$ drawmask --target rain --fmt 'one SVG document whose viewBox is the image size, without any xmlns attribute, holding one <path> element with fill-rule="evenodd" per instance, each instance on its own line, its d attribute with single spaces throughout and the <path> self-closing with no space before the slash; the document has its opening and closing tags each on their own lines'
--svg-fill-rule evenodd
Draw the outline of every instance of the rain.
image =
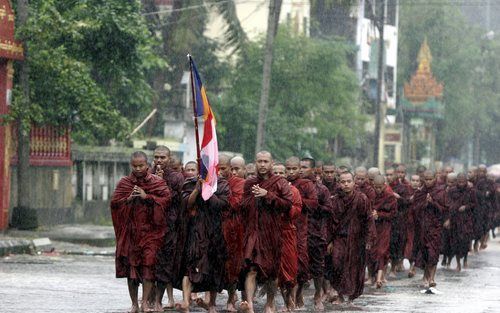
<svg viewBox="0 0 500 313">
<path fill-rule="evenodd" d="M 0 0 L 0 292 L 1 312 L 223 312 L 434 312 L 500 312 L 500 243 L 497 236 L 500 219 L 500 0 L 30 0 Z"/>
</svg>

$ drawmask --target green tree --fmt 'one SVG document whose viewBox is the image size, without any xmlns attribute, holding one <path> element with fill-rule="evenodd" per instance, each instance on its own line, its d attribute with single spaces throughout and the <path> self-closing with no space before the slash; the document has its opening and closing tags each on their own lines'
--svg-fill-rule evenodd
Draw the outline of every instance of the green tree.
<svg viewBox="0 0 500 313">
<path fill-rule="evenodd" d="M 140 14 L 140 2 L 115 0 L 105 1 L 92 0 L 76 1 L 35 0 L 30 2 L 29 17 L 25 25 L 18 29 L 21 38 L 25 38 L 29 53 L 25 61 L 30 66 L 30 93 L 29 106 L 18 105 L 26 100 L 17 89 L 12 112 L 14 116 L 22 118 L 26 125 L 34 124 L 71 125 L 73 139 L 80 143 L 95 144 L 105 144 L 112 138 L 121 139 L 128 133 L 131 125 L 148 114 L 153 92 L 146 79 L 147 72 L 154 68 L 165 66 L 165 62 L 154 54 L 153 48 L 156 43 L 147 28 L 144 19 Z"/>
<path fill-rule="evenodd" d="M 265 148 L 273 152 L 279 160 L 294 154 L 310 153 L 315 157 L 321 159 L 331 158 L 331 147 L 329 143 L 337 136 L 349 144 L 355 144 L 355 129 L 361 125 L 362 118 L 357 106 L 358 87 L 354 72 L 348 67 L 348 55 L 353 52 L 342 42 L 327 41 L 292 35 L 287 29 L 282 27 L 275 40 L 271 83 Z M 233 70 L 231 86 L 214 101 L 215 112 L 218 117 L 219 140 L 222 149 L 242 152 L 248 158 L 253 158 L 263 60 L 263 39 L 256 43 L 249 43 L 245 52 L 246 58 L 242 58 Z"/>
</svg>

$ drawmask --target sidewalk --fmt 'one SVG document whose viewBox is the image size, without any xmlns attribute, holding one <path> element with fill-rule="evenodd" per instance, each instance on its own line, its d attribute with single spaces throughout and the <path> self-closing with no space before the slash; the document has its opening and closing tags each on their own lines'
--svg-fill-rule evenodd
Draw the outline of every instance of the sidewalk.
<svg viewBox="0 0 500 313">
<path fill-rule="evenodd" d="M 73 224 L 71 225 L 58 225 L 46 228 L 30 231 L 11 229 L 0 235 L 0 257 L 10 254 L 36 253 L 51 252 L 67 254 L 94 255 L 114 255 L 115 247 L 115 240 L 113 226 L 103 226 L 87 224 Z"/>
</svg>

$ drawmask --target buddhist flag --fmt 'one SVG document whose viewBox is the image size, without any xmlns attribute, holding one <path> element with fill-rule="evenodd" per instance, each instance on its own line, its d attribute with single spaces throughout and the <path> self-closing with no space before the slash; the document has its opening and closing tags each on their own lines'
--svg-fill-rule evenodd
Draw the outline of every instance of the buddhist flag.
<svg viewBox="0 0 500 313">
<path fill-rule="evenodd" d="M 200 172 L 200 176 L 203 181 L 202 188 L 202 198 L 206 201 L 214 194 L 217 189 L 217 176 L 218 154 L 218 146 L 215 127 L 216 123 L 205 89 L 202 83 L 194 62 L 190 55 L 189 57 L 192 74 L 191 76 L 193 80 L 192 84 L 195 103 L 195 118 L 202 117 L 204 123 L 203 130 L 203 137 L 201 145 L 200 155 L 201 161 L 199 165 Z"/>
</svg>

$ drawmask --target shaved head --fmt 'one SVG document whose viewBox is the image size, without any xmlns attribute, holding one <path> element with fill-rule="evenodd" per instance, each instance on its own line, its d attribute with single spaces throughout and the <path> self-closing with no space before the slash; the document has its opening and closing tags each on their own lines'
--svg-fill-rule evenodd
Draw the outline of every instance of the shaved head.
<svg viewBox="0 0 500 313">
<path fill-rule="evenodd" d="M 293 156 L 286 159 L 285 164 L 288 165 L 295 165 L 299 166 L 300 164 L 300 159 L 297 157 Z"/>
<path fill-rule="evenodd" d="M 270 152 L 263 150 L 261 151 L 256 153 L 256 157 L 255 155 L 256 160 L 260 157 L 264 157 L 262 156 L 269 157 L 272 161 L 273 157 L 272 159 L 272 154 Z"/>
<path fill-rule="evenodd" d="M 231 166 L 236 165 L 243 166 L 244 168 L 245 164 L 245 161 L 243 157 L 239 156 L 236 156 L 232 158 L 230 162 Z"/>
<path fill-rule="evenodd" d="M 219 175 L 227 179 L 228 177 L 229 179 L 231 175 L 230 158 L 228 155 L 224 154 L 219 154 L 218 163 L 218 165 Z"/>
<path fill-rule="evenodd" d="M 371 179 L 375 179 L 373 178 L 377 175 L 380 175 L 381 174 L 380 171 L 377 167 L 372 167 L 368 169 L 368 175 Z"/>
<path fill-rule="evenodd" d="M 357 167 L 355 170 L 355 175 L 361 174 L 364 173 L 366 174 L 367 173 L 367 169 L 366 168 L 361 166 L 362 167 Z"/>
<path fill-rule="evenodd" d="M 238 156 L 236 156 L 231 159 L 230 164 L 231 171 L 233 175 L 241 178 L 245 178 L 246 172 L 245 161 L 242 157 Z"/>
<path fill-rule="evenodd" d="M 385 183 L 385 179 L 382 175 L 378 175 L 374 177 L 374 184 L 383 184 Z"/>
</svg>

